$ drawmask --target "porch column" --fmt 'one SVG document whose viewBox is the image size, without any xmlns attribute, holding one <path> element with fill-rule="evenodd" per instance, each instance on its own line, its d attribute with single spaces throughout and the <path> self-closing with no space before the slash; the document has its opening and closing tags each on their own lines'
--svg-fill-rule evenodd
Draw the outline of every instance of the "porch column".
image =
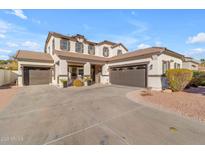
<svg viewBox="0 0 205 154">
<path fill-rule="evenodd" d="M 83 67 L 84 67 L 84 76 L 91 76 L 91 65 L 88 61 L 87 63 L 85 63 Z"/>
<path fill-rule="evenodd" d="M 61 87 L 63 85 L 61 81 L 62 80 L 68 80 L 68 65 L 66 60 L 60 60 L 59 63 L 59 67 L 58 78 L 59 82 L 58 82 Z"/>
<path fill-rule="evenodd" d="M 18 86 L 22 87 L 23 85 L 23 67 L 20 63 L 19 61 L 18 64 L 18 78 L 17 82 Z"/>
</svg>

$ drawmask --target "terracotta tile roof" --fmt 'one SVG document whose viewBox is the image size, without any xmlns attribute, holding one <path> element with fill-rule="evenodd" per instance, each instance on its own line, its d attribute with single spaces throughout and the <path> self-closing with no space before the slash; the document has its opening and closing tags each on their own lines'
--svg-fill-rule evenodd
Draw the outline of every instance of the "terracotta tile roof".
<svg viewBox="0 0 205 154">
<path fill-rule="evenodd" d="M 200 61 L 197 60 L 190 57 L 184 57 L 184 62 L 192 62 L 196 64 L 200 64 Z"/>
<path fill-rule="evenodd" d="M 103 41 L 98 43 L 98 45 L 106 44 L 111 45 L 113 45 L 111 46 L 118 44 L 110 41 L 105 40 Z"/>
<path fill-rule="evenodd" d="M 52 35 L 55 37 L 57 37 L 70 40 L 75 41 L 77 41 L 76 37 L 72 36 L 64 35 L 59 33 L 53 32 L 49 32 L 50 37 Z"/>
<path fill-rule="evenodd" d="M 79 59 L 91 61 L 97 61 L 103 63 L 110 62 L 121 61 L 139 58 L 142 58 L 150 56 L 157 54 L 161 54 L 162 52 L 166 52 L 174 56 L 179 56 L 177 57 L 182 58 L 183 55 L 177 53 L 162 47 L 152 47 L 150 48 L 142 49 L 131 52 L 109 58 L 102 57 L 91 55 L 73 52 L 68 52 L 55 50 L 56 55 L 60 57 L 65 58 L 69 60 L 69 58 Z M 46 53 L 42 53 L 30 51 L 21 50 L 17 52 L 16 59 L 20 59 L 34 61 L 42 61 L 53 62 L 53 61 L 52 57 L 48 54 Z"/>
<path fill-rule="evenodd" d="M 98 61 L 105 62 L 109 61 L 109 58 L 102 57 L 91 55 L 84 54 L 80 53 L 72 52 L 67 52 L 55 50 L 55 53 L 60 57 L 75 58 L 85 59 L 90 60 L 94 60 Z"/>
<path fill-rule="evenodd" d="M 127 48 L 121 43 L 116 43 L 109 41 L 105 40 L 101 42 L 97 43 L 92 41 L 87 40 L 85 37 L 85 36 L 78 34 L 71 36 L 65 35 L 55 32 L 49 32 L 47 37 L 44 49 L 46 52 L 46 46 L 52 35 L 53 36 L 59 38 L 65 39 L 73 41 L 77 41 L 78 38 L 80 38 L 84 39 L 84 43 L 86 43 L 90 45 L 98 45 L 107 44 L 112 46 L 116 46 L 115 47 L 119 45 L 122 45 L 127 51 Z"/>
<path fill-rule="evenodd" d="M 134 52 L 129 52 L 121 55 L 115 56 L 110 58 L 110 61 L 122 60 L 132 58 L 143 56 L 148 55 L 158 54 L 166 50 L 166 48 L 156 47 L 152 47 L 150 48 L 143 49 L 132 51 Z"/>
<path fill-rule="evenodd" d="M 25 50 L 19 50 L 16 55 L 15 58 L 18 60 L 32 61 L 36 62 L 34 61 L 45 62 L 52 62 L 50 63 L 54 62 L 53 59 L 50 54 L 49 54 L 42 52 L 29 51 Z"/>
</svg>

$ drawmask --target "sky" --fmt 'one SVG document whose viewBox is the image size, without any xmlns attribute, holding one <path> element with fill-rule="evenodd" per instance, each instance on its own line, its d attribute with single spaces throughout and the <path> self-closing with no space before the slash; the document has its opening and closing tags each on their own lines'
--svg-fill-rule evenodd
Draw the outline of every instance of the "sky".
<svg viewBox="0 0 205 154">
<path fill-rule="evenodd" d="M 8 59 L 15 54 L 17 50 L 22 49 L 43 52 L 45 41 L 49 31 L 61 33 L 67 35 L 71 35 L 80 34 L 85 36 L 89 40 L 97 42 L 105 40 L 124 43 L 123 44 L 128 48 L 130 52 L 135 50 L 153 46 L 160 46 L 194 58 L 199 60 L 205 57 L 205 10 L 29 10 L 0 10 L 0 59 Z"/>
</svg>

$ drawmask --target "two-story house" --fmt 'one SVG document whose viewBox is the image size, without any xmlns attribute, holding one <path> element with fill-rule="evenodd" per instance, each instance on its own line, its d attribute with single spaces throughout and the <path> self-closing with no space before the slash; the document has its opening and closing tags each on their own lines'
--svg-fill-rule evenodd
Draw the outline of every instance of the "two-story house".
<svg viewBox="0 0 205 154">
<path fill-rule="evenodd" d="M 61 85 L 60 79 L 72 80 L 78 78 L 76 77 L 90 76 L 95 83 L 110 84 L 114 84 L 143 87 L 151 87 L 155 89 L 163 89 L 163 75 L 167 69 L 174 68 L 182 68 L 182 64 L 184 56 L 178 53 L 162 47 L 154 47 L 128 52 L 127 48 L 121 43 L 116 43 L 105 40 L 101 42 L 95 42 L 87 40 L 84 36 L 78 34 L 74 36 L 63 35 L 55 32 L 49 32 L 45 44 L 44 52 L 37 52 L 21 50 L 18 51 L 16 57 L 18 61 L 18 86 L 28 85 L 43 84 Z"/>
<path fill-rule="evenodd" d="M 55 85 L 59 85 L 61 79 L 74 79 L 79 76 L 91 76 L 92 80 L 97 83 L 103 83 L 108 82 L 107 75 L 104 75 L 102 71 L 105 65 L 110 57 L 116 56 L 118 55 L 127 53 L 128 51 L 124 44 L 111 42 L 106 40 L 98 43 L 89 41 L 83 36 L 78 34 L 74 36 L 68 36 L 53 32 L 49 32 L 48 36 L 46 40 L 44 53 L 40 53 L 29 51 L 19 50 L 16 57 L 18 59 L 19 67 L 19 76 L 18 83 L 20 86 L 25 85 L 47 83 L 51 83 Z"/>
</svg>

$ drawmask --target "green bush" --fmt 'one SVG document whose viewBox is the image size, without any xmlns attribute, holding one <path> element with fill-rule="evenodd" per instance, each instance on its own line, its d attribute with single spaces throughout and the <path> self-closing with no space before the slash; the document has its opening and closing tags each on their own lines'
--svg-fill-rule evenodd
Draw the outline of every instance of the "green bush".
<svg viewBox="0 0 205 154">
<path fill-rule="evenodd" d="M 193 77 L 190 83 L 190 86 L 196 87 L 201 86 L 205 86 L 205 72 L 199 71 L 193 71 Z"/>
<path fill-rule="evenodd" d="M 62 79 L 60 80 L 63 85 L 63 87 L 66 87 L 67 86 L 67 82 L 69 82 L 65 79 Z"/>
<path fill-rule="evenodd" d="M 83 86 L 83 82 L 81 80 L 77 79 L 73 81 L 73 86 L 78 87 L 79 87 Z"/>
<path fill-rule="evenodd" d="M 171 69 L 166 72 L 166 76 L 168 80 L 169 87 L 170 87 L 172 91 L 180 91 L 184 90 L 184 89 L 189 83 L 192 79 L 192 75 L 193 75 L 192 71 L 188 69 Z"/>
</svg>

